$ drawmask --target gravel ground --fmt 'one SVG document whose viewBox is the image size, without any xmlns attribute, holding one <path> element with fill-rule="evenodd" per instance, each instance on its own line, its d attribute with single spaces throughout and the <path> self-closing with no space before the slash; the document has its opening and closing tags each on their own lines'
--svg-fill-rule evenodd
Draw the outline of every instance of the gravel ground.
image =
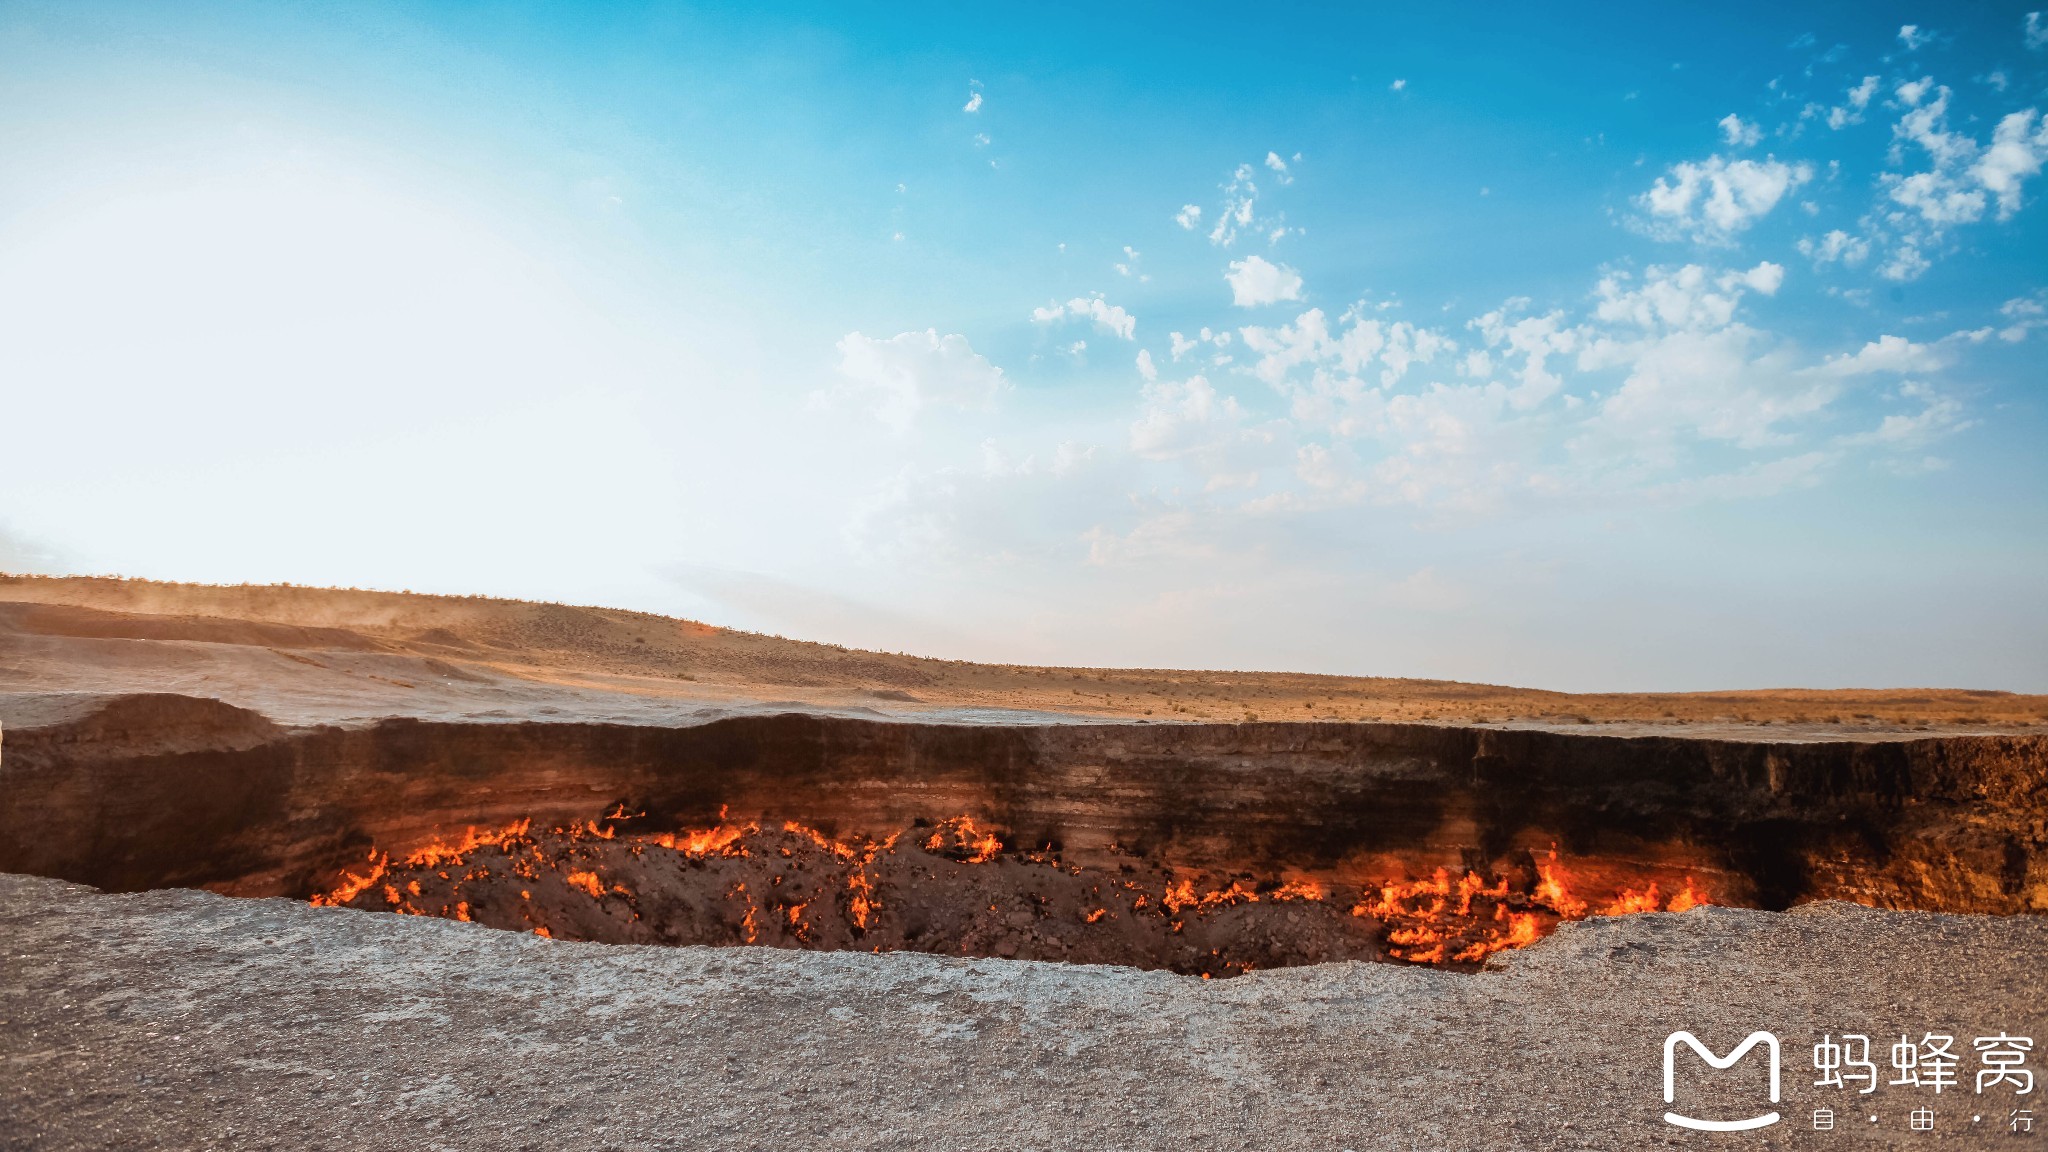
<svg viewBox="0 0 2048 1152">
<path fill-rule="evenodd" d="M 2004 1032 L 2048 1042 L 2048 919 L 1901 914 L 1827 903 L 1784 914 L 1714 908 L 1573 923 L 1489 973 L 1461 974 L 1358 963 L 1278 970 L 1215 982 L 1119 968 L 925 956 L 574 944 L 448 921 L 171 890 L 116 896 L 50 880 L 0 876 L 0 1148 L 563 1149 L 1389 1149 L 2047 1147 L 2048 1086 L 2018 1097 L 2008 1083 L 1975 1094 L 1973 1037 Z M 1663 1123 L 1661 1045 L 1681 1027 L 1723 1052 L 1755 1028 L 1783 1039 L 1783 1123 L 1739 1136 L 1692 1134 Z M 1955 1034 L 1962 1084 L 1944 1092 L 1885 1084 L 1869 1095 L 1814 1086 L 1813 1044 L 1840 1032 L 1869 1033 L 1882 1084 L 1899 1032 Z M 1726 1073 L 1683 1060 L 1678 1107 L 1703 1116 L 1744 1116 L 1769 1108 L 1755 1055 Z M 2012 1110 L 2032 1105 L 2034 1133 L 2010 1133 Z M 1909 1131 L 1909 1109 L 1932 1108 L 1934 1131 Z M 1820 1106 L 1838 1112 L 1834 1131 L 1811 1130 Z M 2048 1061 L 2037 1046 L 2026 1067 L 2048 1080 Z"/>
</svg>

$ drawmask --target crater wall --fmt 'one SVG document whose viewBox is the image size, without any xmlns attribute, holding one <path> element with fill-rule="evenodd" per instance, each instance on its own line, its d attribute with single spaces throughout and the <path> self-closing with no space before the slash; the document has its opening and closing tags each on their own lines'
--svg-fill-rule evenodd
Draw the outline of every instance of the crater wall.
<svg viewBox="0 0 2048 1152">
<path fill-rule="evenodd" d="M 306 896 L 327 887 L 373 845 L 398 853 L 492 823 L 590 820 L 622 804 L 654 825 L 684 829 L 730 820 L 799 821 L 833 835 L 881 837 L 917 821 L 966 814 L 1004 829 L 1008 847 L 1057 850 L 1068 860 L 1105 865 L 1137 855 L 1194 873 L 1288 875 L 1364 884 L 1449 866 L 1505 869 L 1555 846 L 1592 885 L 1695 876 L 1722 902 L 1773 908 L 1830 897 L 1883 907 L 1981 913 L 2048 912 L 2048 737 L 1999 735 L 1902 740 L 1773 743 L 1371 723 L 1127 724 L 1016 726 L 869 721 L 798 713 L 731 718 L 682 728 L 624 724 L 388 720 L 360 727 L 285 727 L 219 701 L 161 694 L 113 698 L 77 717 L 6 732 L 0 756 L 0 871 L 43 875 L 120 891 L 184 885 L 244 896 Z"/>
</svg>

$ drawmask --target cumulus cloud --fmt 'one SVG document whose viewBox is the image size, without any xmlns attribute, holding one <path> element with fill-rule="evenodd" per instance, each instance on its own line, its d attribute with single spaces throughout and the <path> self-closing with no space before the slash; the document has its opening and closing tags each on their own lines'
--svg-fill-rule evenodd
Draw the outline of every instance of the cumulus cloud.
<svg viewBox="0 0 2048 1152">
<path fill-rule="evenodd" d="M 1245 416 L 1234 397 L 1219 394 L 1207 378 L 1197 374 L 1184 382 L 1150 381 L 1141 389 L 1141 412 L 1130 428 L 1130 449 L 1145 459 L 1161 460 L 1212 449 L 1236 430 Z"/>
<path fill-rule="evenodd" d="M 1882 373 L 1901 374 L 1934 372 L 1946 367 L 1950 358 L 1944 350 L 1935 345 L 1915 342 L 1907 338 L 1894 335 L 1882 335 L 1879 339 L 1868 343 L 1853 353 L 1833 355 L 1826 358 L 1820 370 L 1836 376 L 1855 376 Z"/>
<path fill-rule="evenodd" d="M 1753 122 L 1745 122 L 1738 115 L 1731 113 L 1719 122 L 1725 144 L 1736 147 L 1751 147 L 1760 141 L 1762 134 L 1760 126 Z"/>
<path fill-rule="evenodd" d="M 1230 263 L 1225 278 L 1231 287 L 1234 305 L 1242 307 L 1255 307 L 1285 301 L 1299 300 L 1303 282 L 1298 272 L 1285 264 L 1274 264 L 1256 254 Z"/>
<path fill-rule="evenodd" d="M 2008 219 L 2021 208 L 2021 185 L 2027 179 L 2039 173 L 2048 150 L 2048 118 L 2041 118 L 2033 108 L 2004 116 L 1994 131 L 1992 142 L 1972 168 L 1971 175 L 1996 198 L 1999 220 Z"/>
<path fill-rule="evenodd" d="M 983 105 L 983 94 L 979 92 L 974 92 L 963 106 L 963 111 L 967 113 L 977 113 Z"/>
<path fill-rule="evenodd" d="M 1139 349 L 1135 361 L 1137 370 L 1142 379 L 1149 381 L 1157 380 L 1158 374 L 1157 368 L 1150 353 L 1149 349 Z"/>
<path fill-rule="evenodd" d="M 1314 369 L 1313 387 L 1327 387 L 1338 377 L 1347 378 L 1341 388 L 1349 395 L 1372 384 L 1355 380 L 1373 368 L 1378 387 L 1396 385 L 1414 365 L 1428 363 L 1456 346 L 1454 341 L 1433 330 L 1403 321 L 1387 322 L 1368 316 L 1363 308 L 1354 307 L 1340 316 L 1334 330 L 1323 310 L 1310 308 L 1289 324 L 1275 328 L 1252 326 L 1240 331 L 1246 346 L 1260 357 L 1253 365 L 1253 374 L 1284 394 L 1300 397 L 1301 393 L 1287 382 L 1291 373 L 1304 366 Z"/>
<path fill-rule="evenodd" d="M 1840 130 L 1862 122 L 1865 114 L 1879 87 L 1880 77 L 1868 74 L 1861 82 L 1847 90 L 1842 104 L 1829 107 L 1818 104 L 1807 104 L 1801 115 L 1802 120 L 1816 118 L 1823 120 L 1831 130 Z"/>
<path fill-rule="evenodd" d="M 1068 317 L 1091 319 L 1097 328 L 1126 340 L 1134 339 L 1136 319 L 1122 307 L 1107 303 L 1100 295 L 1072 298 L 1063 305 L 1055 301 L 1047 306 L 1034 309 L 1031 319 L 1037 323 L 1054 323 Z"/>
<path fill-rule="evenodd" d="M 1790 191 L 1808 182 L 1813 175 L 1810 165 L 1785 163 L 1769 157 L 1763 160 L 1729 160 L 1717 154 L 1702 161 L 1676 164 L 1635 201 L 1645 216 L 1646 231 L 1662 239 L 1686 238 L 1709 245 L 1724 245 L 1772 211 Z"/>
<path fill-rule="evenodd" d="M 1292 183 L 1292 178 L 1286 161 L 1275 152 L 1269 151 L 1264 162 L 1268 169 L 1276 173 L 1277 181 L 1283 184 Z"/>
<path fill-rule="evenodd" d="M 1948 119 L 1952 90 L 1925 77 L 1896 86 L 1895 99 L 1905 109 L 1893 129 L 1892 167 L 1880 174 L 1881 203 L 1869 222 L 1880 232 L 1890 252 L 1879 273 L 1893 280 L 1912 280 L 1932 266 L 1932 257 L 1946 248 L 1949 232 L 1991 216 L 2006 221 L 2023 208 L 2025 182 L 2038 175 L 2048 154 L 2048 123 L 2033 108 L 2011 113 L 1998 120 L 1988 145 L 1951 126 Z M 1920 165 L 1908 166 L 1908 158 L 1919 158 Z"/>
<path fill-rule="evenodd" d="M 1199 225 L 1202 215 L 1202 209 L 1199 205 L 1191 204 L 1185 204 L 1176 215 L 1174 219 L 1179 226 L 1186 230 L 1192 230 Z"/>
<path fill-rule="evenodd" d="M 1639 279 L 1621 271 L 1603 276 L 1596 287 L 1595 317 L 1610 324 L 1627 324 L 1641 329 L 1698 330 L 1726 327 L 1732 323 L 1743 294 L 1750 291 L 1773 296 L 1783 282 L 1783 266 L 1764 260 L 1748 270 L 1715 271 L 1693 263 L 1675 269 L 1653 266 Z"/>
<path fill-rule="evenodd" d="M 1932 38 L 1931 33 L 1922 30 L 1917 24 L 1905 24 L 1898 30 L 1897 38 L 1907 51 L 1915 51 L 1928 42 Z"/>
<path fill-rule="evenodd" d="M 1838 443 L 1849 446 L 1875 446 L 1894 450 L 1923 448 L 1937 439 L 1971 427 L 1976 422 L 1966 418 L 1964 405 L 1956 398 L 1919 381 L 1908 380 L 1901 383 L 1894 394 L 1897 399 L 1917 405 L 1917 411 L 1887 414 L 1875 428 L 1839 438 Z"/>
<path fill-rule="evenodd" d="M 1870 254 L 1870 242 L 1866 239 L 1836 228 L 1817 238 L 1803 237 L 1797 244 L 1798 251 L 1818 266 L 1839 262 L 1851 266 L 1861 264 Z"/>
<path fill-rule="evenodd" d="M 960 408 L 986 407 L 1009 386 L 1002 371 L 972 349 L 966 336 L 955 334 L 939 335 L 935 329 L 902 333 L 885 339 L 852 332 L 838 341 L 838 370 L 845 383 L 833 393 L 855 395 L 869 403 L 877 419 L 900 432 L 909 430 L 921 410 L 932 405 Z"/>
<path fill-rule="evenodd" d="M 2007 322 L 1997 333 L 2001 340 L 2013 343 L 2024 341 L 2033 330 L 2048 326 L 2048 290 L 2041 290 L 2028 297 L 2020 297 L 2006 301 L 2001 307 L 2000 312 Z"/>
</svg>

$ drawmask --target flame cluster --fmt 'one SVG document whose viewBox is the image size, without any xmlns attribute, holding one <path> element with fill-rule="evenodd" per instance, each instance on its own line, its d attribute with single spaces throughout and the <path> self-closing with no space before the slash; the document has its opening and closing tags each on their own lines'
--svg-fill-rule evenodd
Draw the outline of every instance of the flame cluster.
<svg viewBox="0 0 2048 1152">
<path fill-rule="evenodd" d="M 1453 881 L 1449 869 L 1439 868 L 1427 879 L 1385 885 L 1353 906 L 1352 915 L 1374 917 L 1386 925 L 1387 952 L 1392 958 L 1418 964 L 1477 963 L 1496 952 L 1531 945 L 1562 921 L 1656 911 L 1682 912 L 1708 901 L 1692 876 L 1686 877 L 1681 888 L 1666 901 L 1653 881 L 1643 890 L 1624 888 L 1597 906 L 1573 893 L 1571 877 L 1553 849 L 1535 864 L 1536 882 L 1527 893 L 1515 892 L 1505 877 L 1490 882 L 1470 869 Z"/>
<path fill-rule="evenodd" d="M 606 872 L 618 870 L 622 853 L 673 852 L 694 869 L 716 859 L 762 858 L 773 875 L 747 871 L 755 886 L 727 871 L 720 890 L 739 940 L 834 947 L 870 933 L 883 909 L 874 868 L 881 857 L 897 853 L 899 837 L 840 839 L 793 820 L 765 830 L 758 821 L 731 821 L 723 808 L 715 825 L 678 831 L 632 833 L 631 822 L 644 818 L 620 805 L 602 819 L 569 822 L 538 834 L 526 818 L 494 828 L 470 827 L 452 844 L 439 838 L 399 859 L 371 847 L 364 867 L 344 871 L 330 889 L 310 897 L 313 905 L 369 907 L 468 921 L 482 915 L 502 927 L 523 924 L 540 936 L 560 936 L 564 923 L 536 909 L 532 889 L 547 876 L 557 911 L 564 891 L 597 903 L 615 920 L 640 920 L 636 894 Z M 1657 883 L 1621 888 L 1604 900 L 1575 893 L 1573 879 L 1554 850 L 1524 865 L 1521 880 L 1438 867 L 1430 876 L 1359 889 L 1306 878 L 1258 882 L 1243 874 L 1218 887 L 1188 875 L 1104 876 L 1091 902 L 1075 915 L 1090 926 L 1128 916 L 1164 918 L 1159 928 L 1178 935 L 1191 919 L 1243 905 L 1301 903 L 1375 921 L 1384 953 L 1394 960 L 1426 965 L 1473 965 L 1498 952 L 1532 944 L 1567 919 L 1659 911 L 1684 911 L 1709 900 L 1691 876 L 1667 896 Z M 1045 853 L 1006 850 L 1004 833 L 965 814 L 911 830 L 909 846 L 960 865 L 986 865 L 1010 858 L 1016 867 L 1053 867 L 1080 877 L 1082 868 L 1063 864 L 1049 844 Z M 1250 962 L 1218 956 L 1218 969 L 1249 970 Z M 520 896 L 516 907 L 508 905 L 507 881 Z M 495 868 L 498 883 L 479 887 L 468 882 L 491 879 Z M 820 914 L 834 919 L 821 939 Z M 807 855 L 814 846 L 830 861 Z"/>
</svg>

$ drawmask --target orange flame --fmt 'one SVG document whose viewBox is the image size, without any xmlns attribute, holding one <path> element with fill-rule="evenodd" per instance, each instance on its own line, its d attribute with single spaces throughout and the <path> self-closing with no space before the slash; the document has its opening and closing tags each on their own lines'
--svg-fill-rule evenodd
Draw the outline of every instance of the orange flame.
<svg viewBox="0 0 2048 1152">
<path fill-rule="evenodd" d="M 997 858 L 1002 852 L 1001 839 L 994 831 L 979 827 L 970 816 L 964 815 L 941 822 L 926 840 L 924 846 L 925 850 L 937 854 L 951 855 L 968 863 L 985 863 Z"/>
<path fill-rule="evenodd" d="M 1575 919 L 1583 917 L 1587 911 L 1587 904 L 1573 897 L 1569 890 L 1566 873 L 1553 846 L 1548 855 L 1547 862 L 1536 865 L 1539 879 L 1535 894 L 1537 899 L 1556 911 L 1562 918 Z"/>
</svg>

